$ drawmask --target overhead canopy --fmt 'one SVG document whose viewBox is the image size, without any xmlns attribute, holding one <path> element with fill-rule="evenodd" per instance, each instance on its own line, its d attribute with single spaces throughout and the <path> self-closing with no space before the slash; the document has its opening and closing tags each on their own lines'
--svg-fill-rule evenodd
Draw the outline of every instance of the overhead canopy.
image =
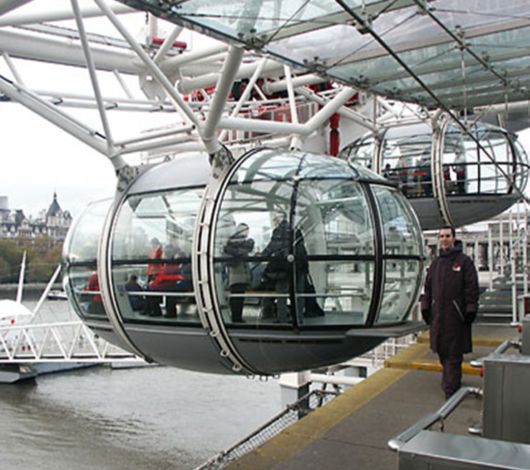
<svg viewBox="0 0 530 470">
<path fill-rule="evenodd" d="M 223 0 L 119 0 L 135 8 L 149 11 L 158 16 L 222 40 L 266 53 L 303 71 L 315 73 L 346 84 L 394 99 L 413 102 L 430 107 L 464 108 L 490 104 L 530 100 L 530 3 L 526 0 L 438 0 L 434 1 L 416 0 Z"/>
</svg>

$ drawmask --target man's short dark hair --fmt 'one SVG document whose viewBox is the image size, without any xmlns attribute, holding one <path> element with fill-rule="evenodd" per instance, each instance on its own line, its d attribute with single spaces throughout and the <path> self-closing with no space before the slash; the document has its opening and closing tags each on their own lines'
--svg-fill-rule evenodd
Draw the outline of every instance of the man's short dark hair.
<svg viewBox="0 0 530 470">
<path fill-rule="evenodd" d="M 454 227 L 450 225 L 445 225 L 441 227 L 440 226 L 440 231 L 444 229 L 450 229 L 453 237 L 455 238 L 456 236 L 456 232 Z"/>
</svg>

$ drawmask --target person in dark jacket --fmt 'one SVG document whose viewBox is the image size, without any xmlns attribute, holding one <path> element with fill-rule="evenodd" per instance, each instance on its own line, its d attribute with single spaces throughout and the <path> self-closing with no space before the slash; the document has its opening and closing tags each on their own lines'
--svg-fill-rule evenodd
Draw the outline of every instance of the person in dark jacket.
<svg viewBox="0 0 530 470">
<path fill-rule="evenodd" d="M 292 264 L 289 260 L 289 254 L 293 254 L 295 282 L 295 292 L 304 293 L 304 284 L 308 270 L 308 259 L 302 232 L 298 229 L 293 230 L 286 218 L 286 214 L 280 210 L 273 214 L 273 222 L 274 228 L 269 242 L 260 255 L 270 258 L 262 275 L 261 286 L 267 289 L 273 289 L 276 294 L 280 294 L 276 299 L 276 312 L 274 312 L 274 298 L 264 298 L 262 305 L 262 318 L 266 319 L 276 317 L 279 322 L 287 322 L 287 295 L 290 289 L 290 276 L 292 269 Z M 297 304 L 296 313 L 299 325 L 302 323 L 303 304 L 300 300 Z"/>
<path fill-rule="evenodd" d="M 143 296 L 133 294 L 128 296 L 130 305 L 133 311 L 143 311 L 145 308 L 145 297 Z M 143 288 L 138 281 L 138 276 L 132 273 L 129 277 L 128 281 L 125 285 L 125 290 L 128 292 L 143 292 Z"/>
<path fill-rule="evenodd" d="M 443 367 L 442 382 L 442 387 L 447 399 L 460 388 L 462 371 L 461 366 L 464 354 L 472 351 L 471 326 L 475 319 L 478 308 L 479 291 L 478 278 L 476 270 L 472 260 L 462 252 L 461 243 L 456 240 L 454 227 L 445 226 L 440 229 L 439 235 L 440 243 L 440 254 L 433 261 L 428 269 L 421 306 L 422 315 L 425 321 L 430 327 L 430 345 L 433 352 L 437 353 Z"/>
<path fill-rule="evenodd" d="M 245 293 L 251 281 L 251 274 L 249 264 L 244 258 L 248 257 L 254 246 L 254 240 L 249 237 L 249 226 L 245 223 L 238 224 L 234 233 L 227 241 L 224 247 L 224 253 L 234 258 L 228 262 L 228 277 L 231 295 L 229 302 L 231 311 L 232 322 L 243 322 L 242 313 L 243 315 L 244 297 L 238 296 Z"/>
</svg>

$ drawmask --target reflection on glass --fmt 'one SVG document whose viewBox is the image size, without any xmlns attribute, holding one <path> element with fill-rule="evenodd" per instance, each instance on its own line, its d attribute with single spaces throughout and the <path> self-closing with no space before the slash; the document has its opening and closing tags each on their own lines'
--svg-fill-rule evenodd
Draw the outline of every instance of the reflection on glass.
<svg viewBox="0 0 530 470">
<path fill-rule="evenodd" d="M 528 170 L 526 155 L 521 155 L 516 146 L 512 146 L 512 139 L 509 134 L 499 129 L 477 123 L 471 130 L 473 137 L 463 134 L 461 130 L 453 126 L 449 126 L 445 137 L 443 159 L 444 170 L 448 180 L 446 187 L 448 195 L 479 194 L 509 194 L 514 190 L 513 183 L 519 184 L 523 182 L 519 176 L 526 175 Z"/>
<path fill-rule="evenodd" d="M 77 314 L 83 318 L 89 315 L 104 316 L 106 315 L 104 310 L 95 262 L 93 266 L 88 266 L 70 267 L 68 278 L 69 284 L 69 289 L 74 298 L 73 306 Z"/>
<path fill-rule="evenodd" d="M 224 194 L 218 216 L 214 249 L 217 297 L 226 324 L 244 322 L 262 325 L 309 326 L 313 324 L 331 325 L 362 324 L 367 318 L 373 283 L 373 261 L 350 259 L 356 257 L 374 257 L 374 234 L 367 196 L 361 184 L 354 182 L 359 172 L 343 161 L 302 154 L 298 158 L 264 151 L 248 158 L 233 176 Z M 269 169 L 277 167 L 296 169 L 296 173 L 287 177 L 269 171 L 265 180 L 261 166 Z M 340 310 L 340 315 L 328 315 L 328 311 Z M 335 260 L 326 262 L 322 260 L 330 257 Z"/>
<path fill-rule="evenodd" d="M 416 224 L 412 222 L 414 216 L 410 211 L 402 196 L 397 191 L 387 187 L 373 186 L 372 188 L 377 200 L 383 225 L 385 240 L 385 254 L 396 255 L 420 255 L 419 251 L 421 246 L 421 235 Z"/>
<path fill-rule="evenodd" d="M 170 323 L 176 321 L 197 322 L 198 318 L 193 291 L 191 268 L 191 245 L 196 215 L 201 201 L 202 189 L 192 188 L 151 194 L 135 195 L 128 198 L 120 209 L 112 241 L 112 281 L 120 311 L 125 319 L 147 321 L 160 321 Z"/>
<path fill-rule="evenodd" d="M 104 200 L 92 203 L 86 208 L 70 231 L 65 244 L 65 255 L 67 260 L 72 263 L 91 261 L 95 262 L 97 255 L 98 242 L 105 218 L 112 202 L 111 198 Z"/>
<path fill-rule="evenodd" d="M 421 265 L 419 261 L 409 260 L 390 260 L 385 261 L 384 265 L 385 269 L 384 288 L 378 319 L 376 321 L 378 324 L 399 322 L 403 320 L 402 316 L 404 311 L 408 311 L 410 304 L 416 297 L 417 289 L 420 284 L 421 274 Z"/>
<path fill-rule="evenodd" d="M 96 265 L 97 253 L 99 240 L 105 219 L 112 202 L 111 198 L 90 204 L 70 230 L 64 247 L 64 258 L 68 265 L 68 283 L 66 287 L 69 297 L 73 297 L 73 309 L 82 318 L 89 316 L 96 316 L 102 320 L 106 320 L 106 315 L 103 307 Z"/>
<path fill-rule="evenodd" d="M 509 194 L 514 191 L 514 187 L 523 189 L 528 177 L 528 161 L 526 155 L 514 136 L 499 128 L 478 122 L 470 125 L 469 131 L 471 135 L 465 133 L 461 128 L 449 123 L 443 135 L 443 149 L 440 169 L 433 165 L 433 134 L 431 126 L 424 123 L 395 127 L 386 130 L 380 145 L 381 173 L 384 178 L 396 184 L 407 198 L 430 197 L 434 196 L 433 185 L 433 171 L 442 171 L 441 177 L 446 196 L 454 196 L 486 194 Z M 354 163 L 368 167 L 378 149 L 374 136 L 371 134 L 356 141 L 343 149 L 340 156 Z"/>
<path fill-rule="evenodd" d="M 311 303 L 313 298 L 325 312 L 325 316 L 316 315 L 315 319 L 311 318 L 307 322 L 329 325 L 363 325 L 366 321 L 371 301 L 374 277 L 374 263 L 358 260 L 346 260 L 342 261 L 314 261 L 309 263 L 309 270 L 315 293 L 306 291 L 303 295 L 306 307 L 310 307 L 310 317 L 314 315 L 308 302 Z"/>
</svg>

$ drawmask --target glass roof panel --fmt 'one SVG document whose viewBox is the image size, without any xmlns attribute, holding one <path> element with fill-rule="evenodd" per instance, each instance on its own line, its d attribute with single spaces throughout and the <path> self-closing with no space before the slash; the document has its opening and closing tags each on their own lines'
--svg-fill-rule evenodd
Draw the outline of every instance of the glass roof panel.
<svg viewBox="0 0 530 470">
<path fill-rule="evenodd" d="M 472 89 L 476 80 L 486 88 L 498 83 L 504 92 L 490 95 L 489 103 L 530 99 L 530 87 L 522 79 L 530 49 L 530 3 L 526 0 L 435 0 L 427 3 L 410 0 L 387 1 L 365 0 L 347 0 L 345 9 L 334 0 L 234 0 L 230 1 L 204 0 L 173 1 L 169 0 L 120 0 L 127 4 L 225 41 L 263 52 L 306 72 L 312 72 L 343 83 L 392 98 L 420 103 L 432 107 L 440 105 L 459 107 L 483 104 L 484 92 L 464 94 L 464 75 L 466 84 Z M 422 83 L 441 96 L 440 101 L 425 91 Z"/>
</svg>

